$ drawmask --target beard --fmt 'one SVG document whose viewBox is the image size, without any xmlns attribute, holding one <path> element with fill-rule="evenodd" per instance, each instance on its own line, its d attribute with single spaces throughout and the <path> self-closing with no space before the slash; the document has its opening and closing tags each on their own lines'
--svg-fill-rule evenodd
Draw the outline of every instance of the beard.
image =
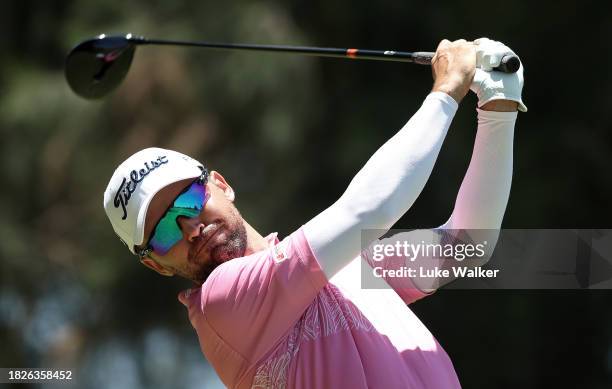
<svg viewBox="0 0 612 389">
<path fill-rule="evenodd" d="M 191 265 L 186 278 L 190 279 L 198 284 L 202 284 L 214 270 L 220 265 L 233 259 L 243 257 L 246 251 L 247 243 L 247 236 L 246 229 L 244 225 L 242 217 L 237 209 L 232 205 L 230 214 L 225 222 L 225 226 L 229 233 L 226 241 L 216 246 L 211 250 L 209 260 L 203 263 L 195 263 Z"/>
</svg>

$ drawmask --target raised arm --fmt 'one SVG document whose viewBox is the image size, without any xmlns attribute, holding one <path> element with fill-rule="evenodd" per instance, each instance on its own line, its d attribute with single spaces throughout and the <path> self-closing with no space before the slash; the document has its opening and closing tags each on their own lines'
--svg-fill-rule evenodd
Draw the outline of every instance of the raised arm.
<svg viewBox="0 0 612 389">
<path fill-rule="evenodd" d="M 517 103 L 506 100 L 496 100 L 478 110 L 478 127 L 472 157 L 466 174 L 459 190 L 451 217 L 442 227 L 448 229 L 500 229 L 509 196 L 512 177 L 513 155 L 513 139 L 515 123 L 517 118 Z"/>
<path fill-rule="evenodd" d="M 445 40 L 440 43 L 432 63 L 433 74 L 435 81 L 432 92 L 425 100 L 421 107 L 402 129 L 379 149 L 353 179 L 345 192 L 337 202 L 307 223 L 304 227 L 304 232 L 328 279 L 360 254 L 361 247 L 361 230 L 366 229 L 380 229 L 386 231 L 410 208 L 422 190 L 431 172 L 448 129 L 460 102 L 467 92 L 475 71 L 475 50 L 473 45 L 462 40 L 451 43 Z"/>
<path fill-rule="evenodd" d="M 523 83 L 523 65 L 516 73 L 508 74 L 492 71 L 505 54 L 515 54 L 512 50 L 500 42 L 490 40 L 485 37 L 475 41 L 477 49 L 476 54 L 478 67 L 471 88 L 478 97 L 478 127 L 471 161 L 459 191 L 453 212 L 449 220 L 440 228 L 447 229 L 483 229 L 496 230 L 500 228 L 509 197 L 512 175 L 514 126 L 517 118 L 517 110 L 528 111 L 521 98 Z"/>
<path fill-rule="evenodd" d="M 454 235 L 467 230 L 470 239 L 480 242 L 487 242 L 487 254 L 479 260 L 462 263 L 461 266 L 480 266 L 486 263 L 492 254 L 496 244 L 509 197 L 512 178 L 514 129 L 518 110 L 525 112 L 527 108 L 522 101 L 523 73 L 522 65 L 517 73 L 507 74 L 490 71 L 505 54 L 515 53 L 502 43 L 484 38 L 477 40 L 477 62 L 480 67 L 476 72 L 471 88 L 478 95 L 478 127 L 471 161 L 458 193 L 452 214 L 447 222 L 438 228 Z M 421 289 L 427 291 L 440 287 L 454 280 L 453 276 L 442 279 L 414 279 L 414 283 Z M 422 263 L 426 266 L 447 267 L 458 264 L 453 262 L 438 263 L 430 261 Z"/>
<path fill-rule="evenodd" d="M 451 217 L 444 225 L 432 230 L 417 230 L 399 233 L 375 242 L 361 254 L 373 269 L 377 267 L 388 270 L 398 270 L 404 267 L 415 269 L 417 274 L 411 279 L 384 277 L 388 284 L 408 303 L 424 296 L 412 290 L 416 287 L 423 292 L 430 292 L 454 280 L 453 266 L 470 267 L 482 265 L 489 259 L 495 245 L 509 196 L 512 174 L 512 161 L 513 137 L 517 103 L 506 100 L 496 100 L 478 109 L 478 128 L 472 158 L 456 199 L 454 210 Z M 452 259 L 425 257 L 412 258 L 388 254 L 378 261 L 374 261 L 377 246 L 395 246 L 397 242 L 417 245 L 421 243 L 430 244 L 462 243 L 466 239 L 478 244 L 487 241 L 485 257 L 473 257 L 460 263 Z M 448 270 L 449 277 L 420 277 L 421 269 L 428 269 L 422 273 L 436 274 L 435 268 Z"/>
</svg>

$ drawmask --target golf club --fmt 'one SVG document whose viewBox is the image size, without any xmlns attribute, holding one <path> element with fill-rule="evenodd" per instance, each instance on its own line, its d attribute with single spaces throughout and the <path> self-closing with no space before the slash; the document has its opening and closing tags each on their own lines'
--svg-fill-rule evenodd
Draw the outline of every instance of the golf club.
<svg viewBox="0 0 612 389">
<path fill-rule="evenodd" d="M 104 97 L 118 86 L 126 76 L 134 55 L 136 45 L 164 45 L 197 47 L 226 50 L 245 50 L 271 52 L 293 53 L 313 56 L 406 62 L 424 65 L 430 65 L 434 52 L 412 52 L 369 50 L 356 49 L 271 45 L 245 44 L 235 44 L 148 39 L 144 37 L 131 34 L 112 36 L 101 34 L 95 38 L 81 42 L 71 50 L 67 57 L 65 73 L 67 81 L 74 92 L 83 98 L 94 99 Z M 508 73 L 515 73 L 520 67 L 519 58 L 513 55 L 503 56 L 500 66 L 496 70 Z"/>
</svg>

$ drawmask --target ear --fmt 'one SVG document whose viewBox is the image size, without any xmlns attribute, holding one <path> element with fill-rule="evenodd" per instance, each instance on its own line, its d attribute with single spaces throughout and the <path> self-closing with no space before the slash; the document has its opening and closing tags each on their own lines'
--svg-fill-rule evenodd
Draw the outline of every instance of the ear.
<svg viewBox="0 0 612 389">
<path fill-rule="evenodd" d="M 151 269 L 164 276 L 173 276 L 174 274 L 173 272 L 167 269 L 162 265 L 150 258 L 142 258 L 140 261 L 142 264 Z"/>
<path fill-rule="evenodd" d="M 227 199 L 231 202 L 233 202 L 235 198 L 235 193 L 233 189 L 227 182 L 223 176 L 217 171 L 211 171 L 209 175 L 209 181 L 221 189 L 224 193 Z"/>
</svg>

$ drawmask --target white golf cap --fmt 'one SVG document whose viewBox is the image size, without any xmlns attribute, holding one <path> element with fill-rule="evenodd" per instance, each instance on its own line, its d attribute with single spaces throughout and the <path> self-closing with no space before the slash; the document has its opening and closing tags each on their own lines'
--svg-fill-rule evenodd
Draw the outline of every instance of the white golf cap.
<svg viewBox="0 0 612 389">
<path fill-rule="evenodd" d="M 160 148 L 147 148 L 134 154 L 117 167 L 110 180 L 104 194 L 104 208 L 114 230 L 119 237 L 128 247 L 132 253 L 136 254 L 134 247 L 143 244 L 145 221 L 148 207 L 155 194 L 168 185 L 189 178 L 196 178 L 201 175 L 204 168 L 203 164 L 188 156 L 181 153 Z"/>
</svg>

